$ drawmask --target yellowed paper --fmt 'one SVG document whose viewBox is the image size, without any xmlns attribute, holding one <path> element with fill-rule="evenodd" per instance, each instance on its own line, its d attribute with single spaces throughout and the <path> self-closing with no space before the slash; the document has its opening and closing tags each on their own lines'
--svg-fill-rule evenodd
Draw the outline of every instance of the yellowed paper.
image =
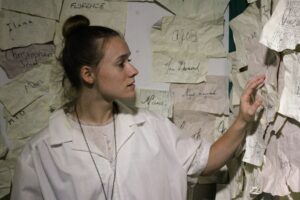
<svg viewBox="0 0 300 200">
<path fill-rule="evenodd" d="M 35 0 L 2 0 L 2 4 L 1 7 L 10 10 L 21 12 L 27 14 L 35 15 L 47 18 L 58 20 L 63 0 L 49 0 L 45 1 Z"/>
<path fill-rule="evenodd" d="M 167 16 L 162 18 L 161 24 L 159 28 L 155 27 L 152 31 L 151 36 L 152 44 L 152 48 L 154 52 L 167 52 L 169 51 L 173 53 L 192 54 L 193 52 L 196 56 L 215 57 L 225 57 L 226 55 L 225 50 L 220 37 L 224 36 L 223 35 L 223 20 L 218 20 L 206 22 L 207 21 L 199 21 L 195 19 L 192 19 L 181 16 Z"/>
<path fill-rule="evenodd" d="M 10 189 L 12 178 L 12 174 L 10 168 L 9 168 L 4 160 L 0 160 L 0 199 L 9 194 L 10 193 Z"/>
<path fill-rule="evenodd" d="M 257 43 L 259 38 L 262 26 L 260 17 L 260 13 L 259 8 L 255 5 L 257 4 L 250 4 L 244 12 L 236 17 L 230 21 L 230 27 L 232 30 L 235 44 L 236 48 L 236 57 L 242 65 L 241 67 L 246 66 L 247 66 L 247 53 L 245 45 L 246 42 L 253 43 L 251 42 Z"/>
<path fill-rule="evenodd" d="M 300 20 L 299 16 L 300 10 L 300 4 L 299 0 L 279 0 L 278 4 L 269 21 L 264 26 L 260 40 L 261 43 L 270 48 L 276 51 L 280 52 L 286 49 L 295 49 L 296 45 L 300 43 Z"/>
<path fill-rule="evenodd" d="M 180 110 L 176 108 L 175 110 L 174 108 L 174 115 L 173 120 L 175 125 L 181 129 L 184 133 L 196 139 L 196 140 L 201 139 L 205 139 L 208 141 L 213 142 L 215 139 L 213 134 L 214 130 L 214 126 L 216 118 L 215 116 L 207 113 L 196 111 Z"/>
<path fill-rule="evenodd" d="M 199 84 L 171 84 L 170 89 L 174 98 L 173 102 L 175 107 L 181 110 L 198 111 L 206 112 L 214 114 L 228 114 L 229 110 L 228 89 L 228 78 L 220 76 L 207 76 L 207 81 Z"/>
<path fill-rule="evenodd" d="M 16 47 L 26 46 L 35 43 L 44 43 L 48 42 L 53 41 L 54 34 L 55 28 L 55 21 L 53 20 L 43 18 L 19 13 L 1 10 L 0 13 L 0 27 L 1 25 L 0 34 L 0 48 L 3 50 L 11 48 Z"/>
<path fill-rule="evenodd" d="M 263 138 L 264 131 L 262 126 L 258 125 L 257 130 L 253 133 L 248 134 L 246 138 L 245 151 L 245 153 L 243 157 L 243 162 L 249 163 L 255 166 L 259 166 L 258 167 L 262 166 L 264 159 L 264 155 L 266 148 L 266 144 Z"/>
<path fill-rule="evenodd" d="M 41 64 L 40 66 L 33 69 L 25 73 L 18 76 L 14 79 L 1 87 L 0 88 L 0 101 L 4 104 L 5 108 L 9 111 L 12 116 L 40 97 L 44 95 L 49 92 L 49 78 L 50 72 L 52 65 L 48 64 Z"/>
<path fill-rule="evenodd" d="M 166 117 L 167 117 L 171 118 L 173 114 L 172 104 L 170 94 L 170 92 L 166 91 L 159 90 L 141 89 L 137 89 L 136 92 L 137 92 L 136 97 L 136 103 L 135 103 L 137 107 L 142 108 L 148 109 L 152 111 L 156 112 Z"/>
<path fill-rule="evenodd" d="M 17 113 L 13 115 L 10 115 L 8 111 L 4 112 L 4 119 L 5 117 L 7 123 L 6 125 L 8 138 L 13 139 L 21 139 L 32 136 L 42 129 L 46 127 L 48 123 L 50 114 L 50 105 L 51 95 L 44 95 L 44 96 L 40 98 L 28 105 L 28 106 L 21 110 Z"/>
<path fill-rule="evenodd" d="M 9 79 L 15 78 L 18 75 L 22 73 L 26 72 L 30 70 L 38 64 L 44 61 L 45 61 L 54 55 L 55 50 L 55 46 L 52 44 L 35 44 L 19 48 L 15 48 L 4 51 L 0 51 L 0 65 L 5 71 Z"/>
<path fill-rule="evenodd" d="M 203 57 L 196 57 L 192 55 L 184 54 L 173 54 L 170 52 L 165 52 L 163 53 L 153 53 L 153 64 L 151 77 L 154 82 L 158 82 L 181 83 L 199 83 L 205 81 L 208 69 L 207 70 L 208 64 L 208 60 Z"/>
<path fill-rule="evenodd" d="M 207 59 L 210 57 L 216 58 L 217 57 L 225 57 L 226 53 L 221 38 L 223 35 L 223 20 L 209 21 L 200 21 L 193 19 L 180 16 L 167 16 L 162 18 L 161 24 L 155 26 L 152 30 L 151 34 L 153 58 L 152 76 L 152 80 L 156 82 L 188 83 L 198 83 L 204 81 L 207 73 Z"/>
<path fill-rule="evenodd" d="M 0 159 L 2 159 L 5 155 L 8 149 L 6 145 L 2 135 L 4 133 L 0 132 Z"/>
<path fill-rule="evenodd" d="M 155 2 L 157 2 L 162 5 L 173 13 L 176 14 L 181 7 L 182 7 L 183 3 L 183 1 L 181 0 L 155 0 Z"/>
<path fill-rule="evenodd" d="M 225 10 L 229 2 L 229 0 L 184 0 L 182 5 L 176 13 L 176 15 L 184 16 L 186 17 L 193 18 L 197 18 L 197 20 L 201 20 L 205 19 L 205 21 L 215 20 L 224 19 L 224 16 Z"/>
<path fill-rule="evenodd" d="M 63 6 L 59 22 L 56 27 L 56 32 L 54 42 L 57 48 L 56 55 L 59 55 L 61 50 L 63 36 L 62 38 L 62 27 L 64 23 L 67 18 L 74 15 L 79 14 L 86 16 L 90 21 L 90 25 L 97 25 L 106 26 L 114 29 L 124 34 L 126 29 L 127 9 L 127 2 L 111 2 L 103 0 L 64 0 Z"/>
<path fill-rule="evenodd" d="M 285 84 L 280 100 L 279 113 L 294 119 L 300 122 L 300 103 L 299 105 L 300 99 L 300 67 L 299 69 L 300 61 L 300 54 L 298 53 L 293 53 L 286 55 L 283 57 L 283 61 L 285 66 L 284 79 Z"/>
</svg>

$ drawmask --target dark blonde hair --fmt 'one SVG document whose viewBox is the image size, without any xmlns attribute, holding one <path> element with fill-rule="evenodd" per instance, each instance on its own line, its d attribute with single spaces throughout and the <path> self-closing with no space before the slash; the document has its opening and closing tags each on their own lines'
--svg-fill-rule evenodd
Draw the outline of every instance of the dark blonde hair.
<svg viewBox="0 0 300 200">
<path fill-rule="evenodd" d="M 71 84 L 77 90 L 81 88 L 82 84 L 80 76 L 80 68 L 85 65 L 89 66 L 94 67 L 100 62 L 103 57 L 104 53 L 104 45 L 110 38 L 115 37 L 119 37 L 123 38 L 121 34 L 114 30 L 110 28 L 101 26 L 90 26 L 90 22 L 89 19 L 82 15 L 76 15 L 67 19 L 64 23 L 62 33 L 64 37 L 64 47 L 62 51 L 59 59 L 64 69 L 65 73 Z"/>
</svg>

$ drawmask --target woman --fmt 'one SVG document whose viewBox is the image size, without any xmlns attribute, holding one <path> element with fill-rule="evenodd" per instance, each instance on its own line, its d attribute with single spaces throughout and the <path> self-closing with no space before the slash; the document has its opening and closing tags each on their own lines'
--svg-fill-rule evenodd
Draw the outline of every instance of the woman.
<svg viewBox="0 0 300 200">
<path fill-rule="evenodd" d="M 237 119 L 224 135 L 212 145 L 201 139 L 195 140 L 182 134 L 180 130 L 167 119 L 145 110 L 135 110 L 124 105 L 117 100 L 135 97 L 134 77 L 138 74 L 138 70 L 130 63 L 130 51 L 123 37 L 115 31 L 108 28 L 96 26 L 89 26 L 89 20 L 83 16 L 78 15 L 70 18 L 64 24 L 63 33 L 65 40 L 65 45 L 62 52 L 61 61 L 68 79 L 77 90 L 78 94 L 74 102 L 64 109 L 56 111 L 50 118 L 49 126 L 31 140 L 25 147 L 17 163 L 12 190 L 12 199 L 31 200 L 35 199 L 86 200 L 98 199 L 109 200 L 113 199 L 144 200 L 181 200 L 186 199 L 187 181 L 195 181 L 197 176 L 211 174 L 223 166 L 243 140 L 247 123 L 253 120 L 256 110 L 261 104 L 260 100 L 251 101 L 251 95 L 264 80 L 262 76 L 249 81 L 241 98 L 241 107 Z"/>
</svg>

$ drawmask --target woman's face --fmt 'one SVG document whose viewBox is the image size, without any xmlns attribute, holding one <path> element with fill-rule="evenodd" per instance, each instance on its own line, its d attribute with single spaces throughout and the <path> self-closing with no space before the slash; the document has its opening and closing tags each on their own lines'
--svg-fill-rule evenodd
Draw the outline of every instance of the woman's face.
<svg viewBox="0 0 300 200">
<path fill-rule="evenodd" d="M 135 95 L 135 77 L 138 73 L 138 71 L 130 62 L 129 56 L 131 54 L 127 44 L 122 38 L 118 37 L 113 37 L 106 42 L 104 49 L 104 55 L 102 59 L 99 63 L 96 68 L 96 86 L 98 90 L 105 99 L 109 101 L 116 99 L 124 99 L 133 98 Z"/>
</svg>

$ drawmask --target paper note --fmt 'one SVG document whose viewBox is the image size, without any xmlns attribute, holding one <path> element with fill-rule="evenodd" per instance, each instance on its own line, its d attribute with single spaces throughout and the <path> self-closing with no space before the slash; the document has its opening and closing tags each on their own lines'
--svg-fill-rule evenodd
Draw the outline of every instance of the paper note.
<svg viewBox="0 0 300 200">
<path fill-rule="evenodd" d="M 259 9 L 256 5 L 257 4 L 250 4 L 245 11 L 230 21 L 230 27 L 232 30 L 235 44 L 236 48 L 236 57 L 242 64 L 243 65 L 240 67 L 247 66 L 247 52 L 245 47 L 245 43 L 249 41 L 249 43 L 253 43 L 251 42 L 257 43 L 258 40 L 260 35 L 261 29 L 262 23 L 261 25 Z"/>
<path fill-rule="evenodd" d="M 184 0 L 183 2 L 182 0 L 182 5 L 178 10 L 175 15 L 183 16 L 191 18 L 196 18 L 197 20 L 201 20 L 205 19 L 207 21 L 212 20 L 216 20 L 221 18 L 224 19 L 224 13 L 227 6 L 229 2 L 229 0 Z"/>
<path fill-rule="evenodd" d="M 49 76 L 52 65 L 50 64 L 41 64 L 40 66 L 33 69 L 23 74 L 21 74 L 14 79 L 9 82 L 1 87 L 0 88 L 0 100 L 8 111 L 9 111 L 12 116 L 40 97 L 44 95 L 49 92 Z"/>
<path fill-rule="evenodd" d="M 8 138 L 13 139 L 22 139 L 28 137 L 29 137 L 35 134 L 43 128 L 47 126 L 51 112 L 50 105 L 51 95 L 44 95 L 44 96 L 40 98 L 33 102 L 23 109 L 13 115 L 6 111 L 4 113 L 4 117 L 6 120 L 6 130 Z"/>
<path fill-rule="evenodd" d="M 193 19 L 180 16 L 167 16 L 162 18 L 161 23 L 154 26 L 151 33 L 152 49 L 153 55 L 152 80 L 156 82 L 188 83 L 198 83 L 204 81 L 207 73 L 207 59 L 210 57 L 218 58 L 227 56 L 223 45 L 221 39 L 223 35 L 223 20 L 207 21 L 200 21 Z"/>
<path fill-rule="evenodd" d="M 1 134 L 2 134 L 4 133 L 0 132 L 0 158 L 1 159 L 4 157 L 8 149 L 6 144 L 5 143 L 5 142 L 2 135 Z"/>
<path fill-rule="evenodd" d="M 220 38 L 223 36 L 223 20 L 207 21 L 199 21 L 195 19 L 186 18 L 181 16 L 164 16 L 161 22 L 160 27 L 155 27 L 152 29 L 151 38 L 153 45 L 153 52 L 159 51 L 164 52 L 164 51 L 179 52 L 187 54 L 195 53 L 195 55 L 200 55 L 208 57 L 225 57 L 226 55 L 224 47 Z"/>
<path fill-rule="evenodd" d="M 264 130 L 263 130 L 262 126 L 258 125 L 257 130 L 253 133 L 248 134 L 246 138 L 245 151 L 245 153 L 243 157 L 243 162 L 249 163 L 256 166 L 260 166 L 263 164 L 264 156 L 265 151 L 266 147 L 265 141 L 263 139 Z"/>
<path fill-rule="evenodd" d="M 292 54 L 284 55 L 283 60 L 285 66 L 284 79 L 284 86 L 280 100 L 279 113 L 283 114 L 283 115 L 296 119 L 299 123 L 300 121 L 300 103 L 299 105 L 300 99 L 300 67 L 299 69 L 300 61 L 300 54 L 298 53 L 290 53 Z"/>
<path fill-rule="evenodd" d="M 216 115 L 215 126 L 214 124 L 215 129 L 213 134 L 213 138 L 215 138 L 215 140 L 221 136 L 226 132 L 229 127 L 229 116 L 225 115 Z"/>
<path fill-rule="evenodd" d="M 171 118 L 173 114 L 171 99 L 169 91 L 154 90 L 146 89 L 137 89 L 136 92 L 136 106 L 140 108 L 145 108 L 151 110 L 160 114 L 166 117 L 167 117 Z"/>
<path fill-rule="evenodd" d="M 204 57 L 196 57 L 192 55 L 182 54 L 173 54 L 170 52 L 165 52 L 165 54 L 153 53 L 153 64 L 151 78 L 154 82 L 158 82 L 181 83 L 199 83 L 205 81 L 208 69 L 207 70 L 208 64 L 208 60 Z"/>
<path fill-rule="evenodd" d="M 126 24 L 127 16 L 127 2 L 113 2 L 102 0 L 64 0 L 63 6 L 59 22 L 56 27 L 56 32 L 54 42 L 57 48 L 56 51 L 56 55 L 60 54 L 62 47 L 62 39 L 63 41 L 62 32 L 62 27 L 66 19 L 71 16 L 79 14 L 86 16 L 90 21 L 90 25 L 97 25 L 106 26 L 114 29 L 118 31 L 123 34 L 125 33 Z"/>
<path fill-rule="evenodd" d="M 2 0 L 2 4 L 1 7 L 10 10 L 21 12 L 27 14 L 35 15 L 47 18 L 58 20 L 63 0 L 49 0 L 45 1 L 35 0 Z"/>
<path fill-rule="evenodd" d="M 270 19 L 264 26 L 260 40 L 261 43 L 274 50 L 280 52 L 286 49 L 295 49 L 297 44 L 299 44 L 300 42 L 300 2 L 299 0 L 280 0 L 277 5 L 275 10 Z"/>
<path fill-rule="evenodd" d="M 253 165 L 249 165 L 245 164 L 243 167 L 243 172 L 245 177 L 244 182 L 243 195 L 243 199 L 252 199 L 263 193 L 262 185 L 260 180 L 261 170 L 260 168 Z"/>
<path fill-rule="evenodd" d="M 9 168 L 4 160 L 0 160 L 0 199 L 9 194 L 10 192 L 11 183 L 12 179 L 12 174 L 10 168 Z"/>
<path fill-rule="evenodd" d="M 229 110 L 228 89 L 228 78 L 220 76 L 207 76 L 207 81 L 199 84 L 170 84 L 170 90 L 173 96 L 174 107 L 175 107 L 181 110 L 199 111 L 211 113 L 216 114 L 228 114 Z"/>
<path fill-rule="evenodd" d="M 215 141 L 214 134 L 213 136 L 216 118 L 215 116 L 207 113 L 197 111 L 181 110 L 180 110 L 176 108 L 174 110 L 174 115 L 173 120 L 175 125 L 181 129 L 184 133 L 192 137 L 197 140 L 202 139 L 206 139 L 206 140 L 211 142 Z"/>
<path fill-rule="evenodd" d="M 11 79 L 22 73 L 26 72 L 32 69 L 33 67 L 42 62 L 45 61 L 54 55 L 55 50 L 55 46 L 52 44 L 34 44 L 29 46 L 20 48 L 15 48 L 3 51 L 0 51 L 0 65 L 4 70 L 9 78 Z"/>
<path fill-rule="evenodd" d="M 0 34 L 0 48 L 3 50 L 15 47 L 20 47 L 29 45 L 35 43 L 44 43 L 48 42 L 53 41 L 54 34 L 55 28 L 55 21 L 53 20 L 33 16 L 14 12 L 6 11 L 2 10 L 0 13 L 0 27 L 1 25 Z"/>
</svg>

